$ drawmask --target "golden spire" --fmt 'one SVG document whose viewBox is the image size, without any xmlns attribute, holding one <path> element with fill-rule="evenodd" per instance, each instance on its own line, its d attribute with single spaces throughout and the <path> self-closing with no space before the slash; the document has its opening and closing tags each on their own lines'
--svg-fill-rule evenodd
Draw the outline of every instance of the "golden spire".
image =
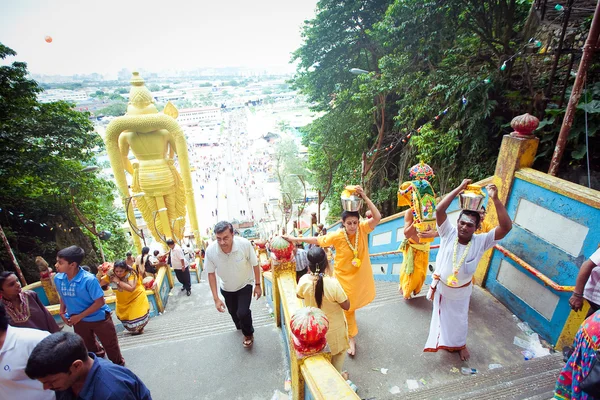
<svg viewBox="0 0 600 400">
<path fill-rule="evenodd" d="M 145 85 L 145 81 L 139 74 L 139 72 L 133 72 L 132 77 L 130 81 L 131 85 L 129 103 L 128 102 L 127 113 L 129 115 L 133 115 L 154 113 L 158 112 L 154 104 L 155 102 L 151 93 Z"/>
</svg>

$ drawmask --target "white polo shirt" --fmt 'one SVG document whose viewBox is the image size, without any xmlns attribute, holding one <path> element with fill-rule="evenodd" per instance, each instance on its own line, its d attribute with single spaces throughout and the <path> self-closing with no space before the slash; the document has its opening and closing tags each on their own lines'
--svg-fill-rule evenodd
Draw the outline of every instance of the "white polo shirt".
<svg viewBox="0 0 600 400">
<path fill-rule="evenodd" d="M 0 350 L 0 399 L 55 400 L 55 393 L 51 390 L 44 390 L 41 382 L 37 380 L 32 380 L 25 374 L 25 370 L 28 359 L 35 346 L 43 339 L 49 335 L 49 332 L 35 329 L 18 327 L 12 327 L 9 324 L 4 344 Z"/>
<path fill-rule="evenodd" d="M 175 244 L 173 248 L 170 252 L 171 262 L 171 266 L 173 269 L 177 269 L 181 270 L 183 268 L 182 265 L 182 260 L 184 263 L 186 267 L 188 264 L 187 259 L 186 261 L 185 255 L 181 247 L 177 244 Z"/>
<path fill-rule="evenodd" d="M 254 283 L 254 276 L 253 267 L 258 265 L 258 262 L 255 251 L 251 243 L 246 239 L 235 235 L 233 239 L 232 249 L 230 253 L 224 253 L 216 241 L 210 244 L 206 250 L 205 259 L 205 268 L 208 273 L 212 273 L 216 272 L 221 280 L 221 290 L 228 292 L 235 292 L 250 284 Z"/>
</svg>

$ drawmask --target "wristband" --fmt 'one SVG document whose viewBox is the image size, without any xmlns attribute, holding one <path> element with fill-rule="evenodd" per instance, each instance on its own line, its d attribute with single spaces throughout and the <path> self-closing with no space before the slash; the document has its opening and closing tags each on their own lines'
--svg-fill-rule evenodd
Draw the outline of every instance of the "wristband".
<svg viewBox="0 0 600 400">
<path fill-rule="evenodd" d="M 573 296 L 577 297 L 578 298 L 583 298 L 583 294 L 578 293 L 574 292 L 573 291 Z"/>
<path fill-rule="evenodd" d="M 255 283 L 255 286 L 261 286 L 261 283 Z"/>
</svg>

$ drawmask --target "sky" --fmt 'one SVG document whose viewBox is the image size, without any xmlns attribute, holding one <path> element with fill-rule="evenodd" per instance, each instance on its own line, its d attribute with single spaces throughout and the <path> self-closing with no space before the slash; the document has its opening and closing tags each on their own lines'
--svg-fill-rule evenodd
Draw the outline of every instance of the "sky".
<svg viewBox="0 0 600 400">
<path fill-rule="evenodd" d="M 314 18 L 317 0 L 147 0 L 143 1 L 121 0 L 0 0 L 0 42 L 16 51 L 18 55 L 3 62 L 25 61 L 31 74 L 66 75 L 93 73 L 114 74 L 123 68 L 131 70 L 144 69 L 149 71 L 184 70 L 207 67 L 281 67 L 289 65 L 291 53 L 302 44 L 301 29 L 304 21 Z M 46 43 L 45 36 L 52 36 L 52 43 Z"/>
</svg>

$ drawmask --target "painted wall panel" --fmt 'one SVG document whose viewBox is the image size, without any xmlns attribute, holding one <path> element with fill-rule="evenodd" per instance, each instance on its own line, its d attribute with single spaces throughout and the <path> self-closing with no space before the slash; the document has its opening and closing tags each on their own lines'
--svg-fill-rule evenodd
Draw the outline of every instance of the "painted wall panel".
<svg viewBox="0 0 600 400">
<path fill-rule="evenodd" d="M 549 321 L 552 319 L 560 298 L 551 291 L 534 280 L 531 276 L 517 269 L 506 260 L 501 260 L 499 270 L 497 277 L 498 282 L 523 301 L 539 313 Z"/>
<path fill-rule="evenodd" d="M 586 236 L 590 228 L 563 216 L 553 211 L 536 204 L 526 199 L 521 198 L 518 204 L 514 222 L 535 235 L 545 240 L 559 248 L 574 256 L 580 254 Z M 564 234 L 568 231 L 568 235 Z"/>
<path fill-rule="evenodd" d="M 372 266 L 373 274 L 376 275 L 383 275 L 387 274 L 388 270 L 388 264 L 378 264 L 372 263 L 371 266 Z"/>
<path fill-rule="evenodd" d="M 372 236 L 372 246 L 379 246 L 389 244 L 391 243 L 392 235 L 392 230 L 378 234 Z"/>
</svg>

